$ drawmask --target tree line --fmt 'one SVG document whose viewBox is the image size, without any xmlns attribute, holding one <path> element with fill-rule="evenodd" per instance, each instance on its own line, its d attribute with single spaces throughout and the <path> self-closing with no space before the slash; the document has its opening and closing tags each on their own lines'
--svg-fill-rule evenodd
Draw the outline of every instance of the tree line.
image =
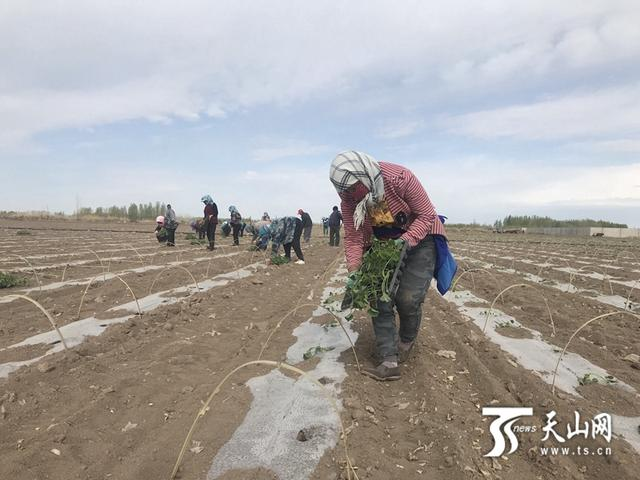
<svg viewBox="0 0 640 480">
<path fill-rule="evenodd" d="M 626 224 L 611 222 L 602 220 L 582 219 L 559 220 L 546 216 L 542 217 L 537 215 L 527 216 L 508 215 L 501 220 L 495 220 L 494 227 L 499 230 L 508 228 L 531 227 L 538 227 L 542 228 L 551 227 L 595 227 L 618 228 L 628 228 Z"/>
<path fill-rule="evenodd" d="M 154 203 L 150 202 L 146 204 L 141 204 L 132 203 L 128 206 L 121 206 L 99 207 L 95 208 L 95 210 L 91 207 L 83 207 L 76 211 L 76 216 L 81 217 L 95 216 L 103 218 L 108 218 L 127 219 L 133 222 L 140 220 L 152 220 L 160 215 L 164 215 L 167 205 L 158 201 Z"/>
</svg>

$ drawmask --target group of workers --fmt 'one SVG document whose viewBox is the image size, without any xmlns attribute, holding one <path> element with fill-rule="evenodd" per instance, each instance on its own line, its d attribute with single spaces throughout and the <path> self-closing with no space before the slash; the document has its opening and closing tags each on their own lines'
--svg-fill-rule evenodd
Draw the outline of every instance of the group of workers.
<svg viewBox="0 0 640 480">
<path fill-rule="evenodd" d="M 301 237 L 306 244 L 310 242 L 313 223 L 309 213 L 299 208 L 298 213 L 300 218 L 289 216 L 276 219 L 272 221 L 268 213 L 264 212 L 260 221 L 248 225 L 254 247 L 261 250 L 266 250 L 268 243 L 272 241 L 272 255 L 276 256 L 282 245 L 286 259 L 291 260 L 291 248 L 296 253 L 297 259 L 296 264 L 304 264 L 304 257 L 301 247 Z M 191 222 L 190 227 L 198 233 L 200 239 L 204 239 L 205 233 L 208 243 L 207 250 L 215 250 L 215 236 L 218 223 L 218 208 L 210 195 L 205 195 L 200 199 L 204 206 L 204 214 L 203 218 Z M 166 246 L 175 246 L 175 232 L 178 226 L 175 211 L 168 204 L 165 215 L 156 217 L 157 225 L 155 231 L 158 242 L 166 242 Z M 243 236 L 244 231 L 247 226 L 236 206 L 230 205 L 229 210 L 230 216 L 228 221 L 223 222 L 222 227 L 223 235 L 226 236 L 232 233 L 234 246 L 239 246 L 239 237 Z"/>
<path fill-rule="evenodd" d="M 378 361 L 374 367 L 362 369 L 364 374 L 381 381 L 396 380 L 400 378 L 399 364 L 407 360 L 415 344 L 422 318 L 422 305 L 432 279 L 436 278 L 438 289 L 443 295 L 449 287 L 455 271 L 455 262 L 448 249 L 443 217 L 438 215 L 418 178 L 408 169 L 402 166 L 376 160 L 369 155 L 356 151 L 345 151 L 336 156 L 330 167 L 330 179 L 341 201 L 341 208 L 334 206 L 329 217 L 323 218 L 323 231 L 329 234 L 329 245 L 338 247 L 340 243 L 340 225 L 344 223 L 344 250 L 349 277 L 345 299 L 349 298 L 349 289 L 353 282 L 353 274 L 361 265 L 365 251 L 370 247 L 373 237 L 383 240 L 391 240 L 406 248 L 407 252 L 398 289 L 391 299 L 377 298 L 377 314 L 372 318 Z M 260 221 L 248 225 L 255 248 L 263 250 L 272 242 L 272 256 L 276 256 L 281 245 L 286 256 L 290 261 L 292 248 L 298 257 L 297 264 L 305 264 L 301 245 L 301 237 L 307 244 L 311 239 L 312 221 L 308 213 L 300 209 L 297 217 L 287 216 L 272 220 L 266 211 Z M 209 244 L 207 249 L 215 249 L 215 232 L 218 221 L 217 206 L 208 194 L 201 199 L 205 206 L 203 222 Z M 162 223 L 156 230 L 165 232 L 167 245 L 175 245 L 176 216 L 169 204 Z M 237 246 L 243 218 L 235 206 L 229 206 L 230 226 L 233 233 L 233 244 Z M 394 308 L 398 313 L 400 327 L 396 327 Z"/>
</svg>

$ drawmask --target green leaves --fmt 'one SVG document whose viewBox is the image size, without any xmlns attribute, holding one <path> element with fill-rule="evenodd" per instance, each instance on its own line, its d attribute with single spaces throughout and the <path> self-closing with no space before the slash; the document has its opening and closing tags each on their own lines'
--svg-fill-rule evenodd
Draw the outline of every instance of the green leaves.
<svg viewBox="0 0 640 480">
<path fill-rule="evenodd" d="M 272 256 L 271 259 L 271 263 L 274 265 L 280 265 L 289 263 L 290 260 L 286 257 L 282 255 L 277 255 L 279 256 Z"/>
<path fill-rule="evenodd" d="M 400 259 L 402 244 L 394 241 L 385 241 L 374 239 L 371 247 L 364 255 L 361 267 L 356 271 L 351 273 L 347 284 L 353 298 L 352 306 L 356 309 L 366 309 L 371 316 L 376 316 L 378 312 L 376 308 L 378 299 L 384 302 L 388 302 L 392 300 L 389 294 L 390 284 L 394 271 Z"/>
<path fill-rule="evenodd" d="M 25 278 L 21 278 L 14 275 L 10 273 L 0 272 L 0 288 L 8 288 L 16 286 L 24 286 L 27 282 Z"/>
<path fill-rule="evenodd" d="M 617 383 L 617 379 L 611 375 L 601 376 L 594 373 L 587 373 L 578 379 L 579 385 L 585 385 L 597 383 L 601 384 L 606 385 Z"/>
<path fill-rule="evenodd" d="M 320 353 L 326 352 L 329 351 L 334 350 L 335 347 L 327 347 L 316 346 L 309 348 L 303 355 L 303 360 L 307 360 Z"/>
</svg>

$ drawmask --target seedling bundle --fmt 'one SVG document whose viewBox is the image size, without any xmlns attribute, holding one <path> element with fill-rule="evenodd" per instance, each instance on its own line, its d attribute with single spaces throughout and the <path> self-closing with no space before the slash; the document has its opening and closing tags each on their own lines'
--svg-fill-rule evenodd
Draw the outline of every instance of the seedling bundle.
<svg viewBox="0 0 640 480">
<path fill-rule="evenodd" d="M 352 298 L 352 307 L 356 309 L 366 309 L 370 315 L 374 316 L 378 315 L 377 304 L 378 299 L 384 302 L 390 302 L 399 282 L 403 258 L 406 251 L 406 246 L 402 246 L 393 241 L 374 239 L 371 248 L 364 254 L 361 267 L 350 275 L 350 282 L 348 290 Z"/>
</svg>

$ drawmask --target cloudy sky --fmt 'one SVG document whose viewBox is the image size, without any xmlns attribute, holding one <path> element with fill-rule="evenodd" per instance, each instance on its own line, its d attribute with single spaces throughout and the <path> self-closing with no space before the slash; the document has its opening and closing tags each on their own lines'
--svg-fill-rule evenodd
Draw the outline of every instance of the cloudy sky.
<svg viewBox="0 0 640 480">
<path fill-rule="evenodd" d="M 77 198 L 83 207 L 159 200 L 172 203 L 179 214 L 200 214 L 199 196 L 209 192 L 222 209 L 234 203 L 243 214 L 256 216 L 266 209 L 273 215 L 293 214 L 302 207 L 318 221 L 338 199 L 328 179 L 329 164 L 336 153 L 346 149 L 363 150 L 378 159 L 406 165 L 418 175 L 439 212 L 456 222 L 491 222 L 508 214 L 538 214 L 559 217 L 600 217 L 640 227 L 640 3 L 636 0 L 490 1 L 336 1 L 306 2 L 290 0 L 242 1 L 55 1 L 19 0 L 0 3 L 0 163 L 4 177 L 1 209 L 74 211 Z"/>
</svg>

